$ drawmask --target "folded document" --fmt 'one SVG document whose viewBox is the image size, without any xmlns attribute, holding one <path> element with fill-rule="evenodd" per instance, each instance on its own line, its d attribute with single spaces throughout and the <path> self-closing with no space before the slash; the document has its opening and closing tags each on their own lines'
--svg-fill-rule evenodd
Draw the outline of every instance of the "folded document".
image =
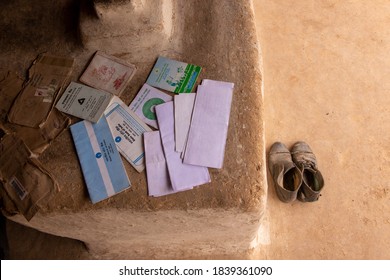
<svg viewBox="0 0 390 280">
<path fill-rule="evenodd" d="M 184 157 L 184 163 L 188 164 L 211 167 L 212 168 L 222 168 L 223 164 L 231 106 L 233 93 L 233 84 L 231 83 L 207 80 L 206 84 L 198 86 L 191 124 Z"/>
<path fill-rule="evenodd" d="M 144 135 L 145 155 L 147 178 L 148 188 L 148 192 L 149 196 L 161 196 L 170 194 L 175 192 L 171 186 L 169 175 L 163 150 L 159 131 L 155 131 L 151 132 L 146 132 Z"/>
<path fill-rule="evenodd" d="M 156 106 L 155 108 L 157 116 L 158 124 L 160 129 L 162 144 L 168 168 L 169 175 L 173 189 L 176 191 L 186 190 L 190 188 L 210 182 L 210 176 L 207 168 L 206 167 L 190 165 L 183 163 L 179 153 L 175 151 L 174 128 L 174 112 L 173 101 Z"/>
<path fill-rule="evenodd" d="M 132 111 L 115 95 L 111 103 L 105 112 L 105 115 L 117 147 L 119 151 L 126 159 L 138 172 L 142 172 L 145 168 L 144 161 L 144 150 L 142 137 L 144 133 L 152 130 Z"/>
<path fill-rule="evenodd" d="M 109 128 L 106 118 L 103 116 L 98 123 L 94 124 L 88 121 L 81 121 L 69 127 L 71 131 L 89 194 L 92 202 L 96 203 L 114 195 L 130 187 L 130 182 L 127 175 L 120 156 Z"/>
<path fill-rule="evenodd" d="M 113 95 L 107 92 L 95 89 L 75 82 L 71 82 L 61 97 L 56 106 L 57 109 L 65 113 L 90 121 L 96 123 L 100 118 L 103 114 L 108 105 L 109 105 Z"/>
<path fill-rule="evenodd" d="M 174 99 L 175 121 L 175 150 L 178 152 L 184 152 L 185 148 L 192 115 L 195 98 L 195 93 L 190 93 L 186 94 L 180 94 L 175 96 Z"/>
</svg>

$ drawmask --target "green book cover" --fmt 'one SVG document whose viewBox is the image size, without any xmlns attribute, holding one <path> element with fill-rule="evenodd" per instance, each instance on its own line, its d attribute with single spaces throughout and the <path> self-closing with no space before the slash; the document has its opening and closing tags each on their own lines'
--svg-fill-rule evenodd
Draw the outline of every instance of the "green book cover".
<svg viewBox="0 0 390 280">
<path fill-rule="evenodd" d="M 154 66 L 146 82 L 148 84 L 151 86 L 170 91 L 176 93 L 191 93 L 202 68 L 199 66 L 165 58 L 160 56 Z"/>
</svg>

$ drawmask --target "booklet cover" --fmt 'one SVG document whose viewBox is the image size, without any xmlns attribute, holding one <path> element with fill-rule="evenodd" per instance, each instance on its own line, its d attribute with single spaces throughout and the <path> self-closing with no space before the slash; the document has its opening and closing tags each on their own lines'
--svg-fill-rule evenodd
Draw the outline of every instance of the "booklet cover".
<svg viewBox="0 0 390 280">
<path fill-rule="evenodd" d="M 176 93 L 190 93 L 193 89 L 197 79 L 200 73 L 202 68 L 199 66 L 165 58 L 160 56 L 154 66 L 146 82 L 148 84 L 155 87 L 166 90 Z"/>
<path fill-rule="evenodd" d="M 125 104 L 124 104 L 122 100 L 116 96 L 114 96 L 113 100 L 105 112 L 105 115 L 117 147 L 119 151 L 126 159 L 138 172 L 142 172 L 145 168 L 144 157 L 143 134 L 152 130 Z"/>
<path fill-rule="evenodd" d="M 83 85 L 75 82 L 71 82 L 57 103 L 56 108 L 61 111 L 68 114 L 90 121 L 96 123 L 100 118 L 109 104 L 113 96 L 112 94 Z"/>
<path fill-rule="evenodd" d="M 131 79 L 134 75 L 136 71 L 136 67 L 133 65 L 113 56 L 108 55 L 100 51 L 97 51 L 92 60 L 80 78 L 80 81 L 92 87 L 106 91 L 118 96 L 120 96 L 128 84 Z"/>
<path fill-rule="evenodd" d="M 157 129 L 158 128 L 154 106 L 164 103 L 168 101 L 172 101 L 172 97 L 169 95 L 159 90 L 158 90 L 145 83 L 129 106 L 129 108 L 139 116 L 144 122 L 153 127 Z"/>
<path fill-rule="evenodd" d="M 114 195 L 130 187 L 130 182 L 117 149 L 108 124 L 106 118 L 103 116 L 98 123 L 94 124 L 88 121 L 81 121 L 69 127 L 73 138 L 80 163 L 84 177 L 92 203 L 96 203 Z"/>
</svg>

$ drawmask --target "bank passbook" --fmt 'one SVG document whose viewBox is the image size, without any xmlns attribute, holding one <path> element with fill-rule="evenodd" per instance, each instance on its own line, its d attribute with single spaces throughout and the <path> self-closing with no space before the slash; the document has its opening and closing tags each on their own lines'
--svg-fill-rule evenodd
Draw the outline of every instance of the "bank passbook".
<svg viewBox="0 0 390 280">
<path fill-rule="evenodd" d="M 130 181 L 124 168 L 122 160 L 117 149 L 108 124 L 106 119 L 103 115 L 99 122 L 94 124 L 88 121 L 82 121 L 70 126 L 70 129 L 75 145 L 84 178 L 92 203 L 96 203 L 114 195 L 130 187 Z"/>
<path fill-rule="evenodd" d="M 100 119 L 108 105 L 109 105 L 113 95 L 107 92 L 100 90 L 95 89 L 75 82 L 71 82 L 57 103 L 56 106 L 57 109 L 63 112 L 95 123 Z"/>
<path fill-rule="evenodd" d="M 142 172 L 145 168 L 144 156 L 145 157 L 143 141 L 143 134 L 151 130 L 127 105 L 126 106 L 118 96 L 114 96 L 111 103 L 105 112 L 105 115 L 118 150 L 126 159 L 138 172 Z"/>
</svg>

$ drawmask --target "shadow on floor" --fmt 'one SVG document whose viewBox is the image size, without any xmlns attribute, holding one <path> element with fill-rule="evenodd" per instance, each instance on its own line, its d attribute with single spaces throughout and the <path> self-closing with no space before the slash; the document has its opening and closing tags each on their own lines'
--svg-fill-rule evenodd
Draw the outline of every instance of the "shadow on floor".
<svg viewBox="0 0 390 280">
<path fill-rule="evenodd" d="M 83 242 L 76 240 L 47 234 L 18 224 L 7 219 L 2 214 L 0 217 L 0 247 L 1 259 L 18 260 L 78 260 L 91 259 L 86 246 Z"/>
</svg>

